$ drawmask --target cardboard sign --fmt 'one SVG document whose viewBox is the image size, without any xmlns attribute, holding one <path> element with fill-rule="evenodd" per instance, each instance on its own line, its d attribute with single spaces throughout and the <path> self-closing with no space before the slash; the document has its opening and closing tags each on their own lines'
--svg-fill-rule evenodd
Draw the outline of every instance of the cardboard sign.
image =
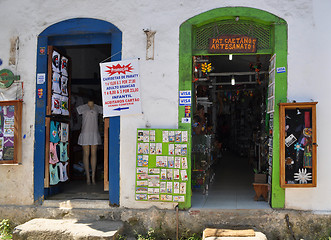
<svg viewBox="0 0 331 240">
<path fill-rule="evenodd" d="M 138 58 L 133 60 L 117 61 L 114 62 L 100 63 L 101 77 L 102 94 L 103 102 L 103 116 L 106 117 L 118 116 L 123 115 L 141 113 L 141 105 L 139 79 L 139 73 Z"/>
</svg>

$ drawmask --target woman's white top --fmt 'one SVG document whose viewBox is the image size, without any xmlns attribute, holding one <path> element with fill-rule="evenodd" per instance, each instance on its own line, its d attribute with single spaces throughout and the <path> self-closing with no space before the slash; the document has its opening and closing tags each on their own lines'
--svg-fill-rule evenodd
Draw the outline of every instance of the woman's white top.
<svg viewBox="0 0 331 240">
<path fill-rule="evenodd" d="M 78 114 L 82 115 L 82 129 L 78 140 L 78 144 L 81 145 L 99 145 L 102 143 L 100 135 L 98 129 L 98 114 L 102 114 L 103 110 L 101 106 L 94 104 L 93 108 L 91 108 L 86 104 L 78 107 L 77 106 L 77 110 Z"/>
</svg>

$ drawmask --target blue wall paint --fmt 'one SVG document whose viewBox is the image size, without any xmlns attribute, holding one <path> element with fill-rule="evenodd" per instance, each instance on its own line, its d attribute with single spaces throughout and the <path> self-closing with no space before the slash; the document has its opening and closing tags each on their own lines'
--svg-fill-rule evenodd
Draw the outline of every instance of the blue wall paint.
<svg viewBox="0 0 331 240">
<path fill-rule="evenodd" d="M 52 44 L 57 46 L 97 44 L 111 44 L 111 54 L 120 53 L 122 48 L 122 33 L 117 27 L 110 23 L 98 19 L 80 18 L 76 18 L 63 21 L 55 24 L 47 28 L 39 35 L 38 40 L 37 65 L 37 73 L 46 73 L 47 80 L 47 55 L 39 55 L 39 47 L 44 47 L 47 51 L 47 46 Z M 34 198 L 35 202 L 40 203 L 44 197 L 44 178 L 45 142 L 45 123 L 47 87 L 46 82 L 43 84 L 36 84 L 36 91 L 35 139 L 34 158 Z M 109 141 L 109 178 L 110 188 L 109 192 L 111 204 L 119 205 L 119 183 L 120 179 L 119 168 L 120 161 L 119 157 L 120 145 L 120 117 L 110 118 Z M 121 60 L 121 54 L 116 54 L 111 61 Z M 38 96 L 38 89 L 42 88 L 44 93 L 41 99 Z M 45 190 L 45 193 L 50 192 Z"/>
</svg>

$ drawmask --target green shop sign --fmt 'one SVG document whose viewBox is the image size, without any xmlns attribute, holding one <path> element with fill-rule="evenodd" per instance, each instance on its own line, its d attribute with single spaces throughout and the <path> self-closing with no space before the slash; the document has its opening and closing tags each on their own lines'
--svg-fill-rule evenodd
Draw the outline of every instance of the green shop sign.
<svg viewBox="0 0 331 240">
<path fill-rule="evenodd" d="M 0 70 L 0 88 L 7 88 L 11 86 L 15 80 L 20 80 L 20 76 L 18 75 L 14 75 L 13 72 L 7 69 L 4 69 Z"/>
</svg>

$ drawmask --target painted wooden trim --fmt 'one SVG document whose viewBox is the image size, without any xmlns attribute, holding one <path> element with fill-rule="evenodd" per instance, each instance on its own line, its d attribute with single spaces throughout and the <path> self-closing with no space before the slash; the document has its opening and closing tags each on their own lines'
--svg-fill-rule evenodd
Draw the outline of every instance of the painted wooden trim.
<svg viewBox="0 0 331 240">
<path fill-rule="evenodd" d="M 22 128 L 22 108 L 23 102 L 20 100 L 12 100 L 8 101 L 0 101 L 0 106 L 14 106 L 14 149 L 13 158 L 9 160 L 1 160 L 0 162 L 0 166 L 1 164 L 12 165 L 18 165 L 22 163 L 22 132 L 21 134 Z"/>
<path fill-rule="evenodd" d="M 47 91 L 47 84 L 46 80 L 43 84 L 37 84 L 37 80 L 36 83 L 36 98 L 35 107 L 36 105 L 35 114 L 35 137 L 34 152 L 34 202 L 38 204 L 42 203 L 44 199 L 44 178 L 45 166 L 44 162 L 45 158 L 45 119 L 46 113 Z M 38 36 L 37 55 L 37 66 L 36 79 L 37 79 L 38 74 L 45 74 L 47 80 L 47 54 L 41 55 L 38 50 L 42 47 L 47 48 L 47 37 L 43 36 Z M 39 89 L 43 92 L 42 96 L 37 95 Z"/>
<path fill-rule="evenodd" d="M 108 168 L 109 164 L 109 118 L 105 118 L 104 121 L 104 191 L 109 191 L 109 166 Z"/>
<path fill-rule="evenodd" d="M 192 90 L 192 55 L 193 43 L 192 45 L 193 33 L 192 28 L 202 26 L 213 22 L 217 22 L 223 20 L 235 19 L 238 15 L 243 20 L 247 20 L 274 26 L 273 29 L 274 46 L 273 51 L 277 56 L 276 67 L 285 66 L 287 70 L 287 25 L 286 21 L 280 18 L 275 15 L 265 11 L 253 8 L 243 7 L 227 7 L 223 8 L 218 8 L 202 13 L 187 20 L 180 26 L 179 41 L 179 90 Z M 273 208 L 283 208 L 285 205 L 285 191 L 280 187 L 279 180 L 279 124 L 278 107 L 275 107 L 274 120 L 273 153 L 272 187 L 271 204 Z M 276 83 L 275 88 L 275 104 L 282 102 L 286 102 L 287 94 L 287 72 L 282 74 L 278 74 L 275 79 Z M 178 124 L 179 128 L 187 129 L 191 127 L 181 123 L 181 119 L 184 114 L 185 108 L 182 106 L 178 106 Z M 181 207 L 185 208 L 189 208 L 192 204 L 190 203 Z"/>
<path fill-rule="evenodd" d="M 279 103 L 280 109 L 279 115 L 280 119 L 280 124 L 279 122 L 280 128 L 280 160 L 279 158 L 280 166 L 280 184 L 282 188 L 309 188 L 317 186 L 317 153 L 316 120 L 316 106 L 318 102 L 304 102 L 300 103 Z M 313 176 L 311 184 L 286 184 L 285 181 L 285 111 L 288 109 L 297 109 L 295 108 L 306 109 L 312 109 L 312 144 L 313 142 L 312 149 L 313 153 L 312 158 L 312 174 Z"/>
<path fill-rule="evenodd" d="M 50 40 L 52 41 L 56 38 L 54 36 L 61 34 L 62 36 L 71 35 L 100 36 L 104 39 L 111 35 L 110 40 L 107 44 L 111 44 L 111 53 L 114 54 L 122 51 L 122 33 L 116 26 L 108 22 L 102 20 L 87 18 L 74 18 L 53 24 L 47 28 L 38 36 L 37 55 L 37 73 L 36 77 L 41 73 L 46 74 L 46 80 L 47 78 L 47 54 L 41 55 L 39 52 L 40 47 L 45 47 L 46 50 Z M 35 128 L 34 162 L 34 199 L 35 203 L 40 204 L 44 199 L 44 192 L 47 192 L 44 188 L 45 158 L 45 124 L 47 95 L 47 81 L 42 84 L 36 84 L 36 95 Z M 110 136 L 114 139 L 108 144 L 116 144 L 113 148 L 117 153 L 109 157 L 109 161 L 118 166 L 114 171 L 117 171 L 112 180 L 114 179 L 114 186 L 109 192 L 111 203 L 119 206 L 119 197 L 120 193 L 119 182 L 120 182 L 119 175 L 119 167 L 120 156 L 119 152 L 120 146 L 119 138 L 120 132 L 120 123 L 119 118 L 115 121 L 117 128 L 115 133 Z M 121 54 L 118 54 L 112 58 L 112 61 L 121 60 Z M 93 39 L 89 44 L 95 44 L 99 43 L 97 39 Z M 42 90 L 43 94 L 42 96 L 38 96 L 38 89 Z M 83 41 L 78 41 L 76 37 L 77 45 L 83 44 Z M 72 41 L 69 45 L 76 45 Z M 113 128 L 109 131 L 112 132 Z"/>
</svg>

